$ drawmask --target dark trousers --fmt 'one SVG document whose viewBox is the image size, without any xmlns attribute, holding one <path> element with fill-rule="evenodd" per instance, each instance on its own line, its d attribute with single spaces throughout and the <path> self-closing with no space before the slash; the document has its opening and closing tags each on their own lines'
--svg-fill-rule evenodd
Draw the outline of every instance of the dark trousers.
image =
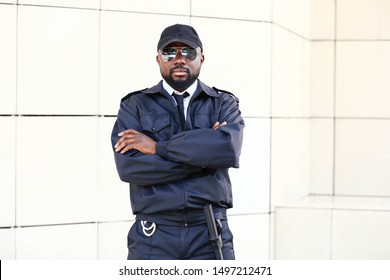
<svg viewBox="0 0 390 280">
<path fill-rule="evenodd" d="M 156 224 L 154 230 L 151 230 L 153 223 L 148 223 L 142 226 L 142 221 L 137 220 L 131 228 L 128 234 L 128 260 L 210 260 L 215 259 L 213 248 L 209 241 L 207 225 L 205 223 L 187 226 L 181 225 L 180 226 Z M 222 239 L 223 243 L 222 252 L 225 260 L 234 260 L 233 236 L 228 226 L 227 220 L 222 220 Z M 145 235 L 145 227 L 149 228 Z"/>
</svg>

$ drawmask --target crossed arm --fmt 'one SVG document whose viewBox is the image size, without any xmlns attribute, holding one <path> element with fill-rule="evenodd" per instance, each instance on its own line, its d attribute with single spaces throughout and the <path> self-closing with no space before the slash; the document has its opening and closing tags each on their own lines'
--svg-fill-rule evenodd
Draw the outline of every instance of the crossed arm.
<svg viewBox="0 0 390 280">
<path fill-rule="evenodd" d="M 121 152 L 119 153 L 123 154 L 134 148 L 144 154 L 149 154 L 153 155 L 156 154 L 156 142 L 152 139 L 144 134 L 137 131 L 133 129 L 129 129 L 121 132 L 117 135 L 120 137 L 114 147 L 116 152 Z M 225 121 L 221 123 L 217 121 L 212 127 L 212 129 L 217 129 L 227 124 L 227 122 Z"/>
<path fill-rule="evenodd" d="M 238 159 L 241 148 L 244 123 L 240 115 L 236 101 L 230 99 L 223 103 L 223 109 L 220 114 L 221 122 L 216 122 L 209 128 L 191 130 L 176 134 L 169 140 L 157 142 L 141 132 L 142 128 L 137 115 L 133 113 L 129 107 L 123 103 L 118 113 L 118 117 L 113 129 L 111 140 L 113 146 L 118 173 L 122 181 L 142 185 L 152 185 L 181 180 L 193 174 L 200 173 L 203 167 L 214 169 L 234 167 L 238 167 Z"/>
</svg>

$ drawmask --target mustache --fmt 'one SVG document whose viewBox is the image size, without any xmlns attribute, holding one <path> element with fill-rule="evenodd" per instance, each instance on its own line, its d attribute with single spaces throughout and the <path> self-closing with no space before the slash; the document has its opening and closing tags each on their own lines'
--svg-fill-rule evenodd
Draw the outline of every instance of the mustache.
<svg viewBox="0 0 390 280">
<path fill-rule="evenodd" d="M 170 70 L 170 74 L 172 74 L 175 70 L 179 69 L 183 70 L 188 73 L 190 73 L 190 72 L 189 68 L 182 65 L 179 65 L 171 69 Z"/>
</svg>

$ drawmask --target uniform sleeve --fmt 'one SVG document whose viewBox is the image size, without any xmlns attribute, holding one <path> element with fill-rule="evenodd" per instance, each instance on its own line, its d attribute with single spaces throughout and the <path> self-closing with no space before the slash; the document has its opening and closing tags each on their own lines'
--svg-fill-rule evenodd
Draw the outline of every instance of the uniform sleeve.
<svg viewBox="0 0 390 280">
<path fill-rule="evenodd" d="M 170 160 L 159 155 L 146 155 L 134 149 L 124 154 L 119 153 L 114 151 L 115 163 L 120 179 L 123 181 L 140 185 L 152 185 L 181 180 L 195 173 L 200 172 L 201 168 L 192 166 L 187 164 Z M 142 131 L 141 125 L 138 119 L 126 104 L 122 101 L 117 118 L 112 131 L 111 142 L 113 148 L 119 138 L 118 133 L 131 128 L 138 131 Z"/>
<path fill-rule="evenodd" d="M 180 162 L 190 165 L 212 168 L 223 168 L 238 167 L 243 138 L 243 130 L 245 125 L 240 112 L 237 100 L 232 95 L 224 94 L 218 121 L 222 122 L 226 120 L 227 124 L 217 129 L 206 128 L 187 131 L 175 135 L 168 141 L 161 141 L 157 143 L 157 154 L 169 160 Z"/>
</svg>

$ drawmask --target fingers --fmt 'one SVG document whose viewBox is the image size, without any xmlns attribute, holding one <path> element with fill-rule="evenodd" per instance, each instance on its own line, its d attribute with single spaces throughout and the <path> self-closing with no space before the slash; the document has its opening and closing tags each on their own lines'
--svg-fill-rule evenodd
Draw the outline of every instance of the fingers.
<svg viewBox="0 0 390 280">
<path fill-rule="evenodd" d="M 119 137 L 121 137 L 125 135 L 133 135 L 140 134 L 139 132 L 133 129 L 130 129 L 123 131 L 118 134 Z"/>
<path fill-rule="evenodd" d="M 225 121 L 221 123 L 217 121 L 212 127 L 212 129 L 216 129 L 215 130 L 222 126 L 226 125 L 228 123 Z"/>
<path fill-rule="evenodd" d="M 152 139 L 144 134 L 132 129 L 126 130 L 119 133 L 118 136 L 121 136 L 117 142 L 114 147 L 115 148 L 115 152 L 119 152 L 123 154 L 131 150 L 131 149 L 135 149 L 145 154 L 155 154 L 156 150 L 156 142 Z"/>
<path fill-rule="evenodd" d="M 212 129 L 217 129 L 220 124 L 218 121 L 212 126 Z"/>
<path fill-rule="evenodd" d="M 114 147 L 115 148 L 115 152 L 120 152 L 123 154 L 132 149 L 132 144 L 134 144 L 136 135 L 141 134 L 135 130 L 131 129 L 130 130 L 126 130 L 119 133 L 118 136 L 120 136 L 119 140 L 117 142 Z"/>
<path fill-rule="evenodd" d="M 225 120 L 224 122 L 219 125 L 222 126 L 223 126 L 227 124 L 227 122 Z"/>
</svg>

